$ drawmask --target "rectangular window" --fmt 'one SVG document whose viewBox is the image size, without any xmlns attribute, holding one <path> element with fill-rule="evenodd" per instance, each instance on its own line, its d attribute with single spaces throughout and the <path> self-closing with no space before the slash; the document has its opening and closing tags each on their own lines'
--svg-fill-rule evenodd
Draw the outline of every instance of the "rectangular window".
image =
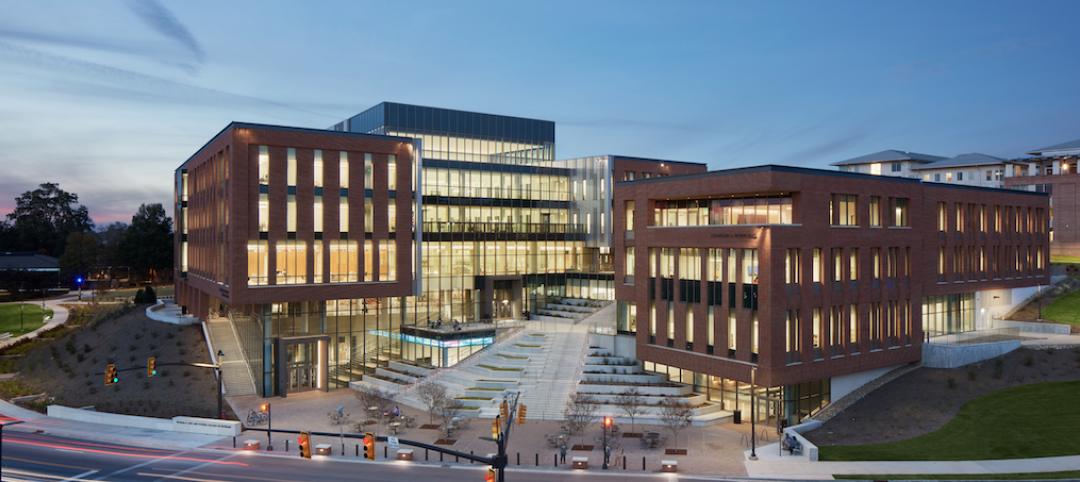
<svg viewBox="0 0 1080 482">
<path fill-rule="evenodd" d="M 701 280 L 700 249 L 684 248 L 680 250 L 680 279 L 689 280 Z"/>
<path fill-rule="evenodd" d="M 813 337 L 814 359 L 821 359 L 820 351 L 822 339 L 823 328 L 822 323 L 821 308 L 813 308 L 813 316 L 812 327 Z"/>
<path fill-rule="evenodd" d="M 709 305 L 707 316 L 707 346 L 710 348 L 714 346 L 715 329 L 714 326 L 714 307 Z"/>
<path fill-rule="evenodd" d="M 634 201 L 625 201 L 625 219 L 626 223 L 624 229 L 627 231 L 633 231 L 634 227 Z"/>
<path fill-rule="evenodd" d="M 759 325 L 758 314 L 757 310 L 752 311 L 751 330 L 751 354 L 756 357 L 758 353 L 759 345 Z"/>
<path fill-rule="evenodd" d="M 963 172 L 961 171 L 959 172 L 957 172 L 957 181 L 963 181 Z"/>
<path fill-rule="evenodd" d="M 934 181 L 937 182 L 941 182 L 941 174 L 939 173 L 935 173 L 934 176 Z"/>
<path fill-rule="evenodd" d="M 267 241 L 263 240 L 255 241 L 248 241 L 247 249 L 248 251 L 248 278 L 247 282 L 249 286 L 262 285 L 267 285 L 269 281 L 267 276 L 268 264 L 268 252 Z"/>
<path fill-rule="evenodd" d="M 947 220 L 946 203 L 942 202 L 938 202 L 938 227 L 939 231 L 944 232 L 947 230 Z"/>
<path fill-rule="evenodd" d="M 364 245 L 364 282 L 369 282 L 374 281 L 374 273 L 376 268 L 373 259 L 373 245 L 371 240 L 365 240 Z"/>
<path fill-rule="evenodd" d="M 379 245 L 379 281 L 396 281 L 396 246 L 394 240 L 380 240 Z"/>
<path fill-rule="evenodd" d="M 727 277 L 726 282 L 731 283 L 737 283 L 737 254 L 735 249 L 728 249 L 727 270 Z"/>
<path fill-rule="evenodd" d="M 728 321 L 728 348 L 729 352 L 737 351 L 737 335 L 735 309 L 733 308 L 729 308 Z"/>
<path fill-rule="evenodd" d="M 315 187 L 323 187 L 323 165 L 322 150 L 317 149 L 314 150 L 313 173 L 313 181 Z"/>
<path fill-rule="evenodd" d="M 667 332 L 667 338 L 669 346 L 673 346 L 675 331 L 674 301 L 668 301 Z"/>
<path fill-rule="evenodd" d="M 857 197 L 852 195 L 834 195 L 834 209 L 836 217 L 834 221 L 836 225 L 847 226 L 857 226 L 857 218 L 856 213 L 857 201 Z"/>
<path fill-rule="evenodd" d="M 723 249 L 708 249 L 708 269 L 707 273 L 708 279 L 707 281 L 716 282 L 722 281 L 723 271 L 722 272 L 723 253 Z"/>
<path fill-rule="evenodd" d="M 823 272 L 822 248 L 814 248 L 813 252 L 812 281 L 814 283 L 821 283 L 823 279 L 822 271 Z"/>
<path fill-rule="evenodd" d="M 799 270 L 800 272 L 800 250 L 796 248 L 786 250 L 786 265 L 785 269 L 786 277 L 786 283 L 791 284 L 799 284 L 801 280 Z"/>
<path fill-rule="evenodd" d="M 387 169 L 388 181 L 388 190 L 396 190 L 397 183 L 396 162 L 396 155 L 390 154 L 388 157 Z"/>
<path fill-rule="evenodd" d="M 258 176 L 259 184 L 267 185 L 269 178 L 269 161 L 268 146 L 259 146 L 258 163 Z"/>
<path fill-rule="evenodd" d="M 858 248 L 850 248 L 850 281 L 857 281 L 858 277 L 859 264 L 858 261 Z"/>
<path fill-rule="evenodd" d="M 301 240 L 280 240 L 276 242 L 276 284 L 280 285 L 291 284 L 306 284 L 306 242 Z"/>
<path fill-rule="evenodd" d="M 945 279 L 946 271 L 946 247 L 939 247 L 938 258 L 938 281 L 942 283 Z"/>
<path fill-rule="evenodd" d="M 373 181 L 373 165 L 372 154 L 366 153 L 364 156 L 364 190 L 370 190 L 374 188 Z"/>
<path fill-rule="evenodd" d="M 314 232 L 323 232 L 323 205 L 322 196 L 315 196 L 313 204 L 313 222 Z"/>
<path fill-rule="evenodd" d="M 364 205 L 364 219 L 365 233 L 372 233 L 373 231 L 373 202 L 371 198 L 365 198 Z"/>
<path fill-rule="evenodd" d="M 624 263 L 625 269 L 624 276 L 625 274 L 624 282 L 628 284 L 633 284 L 633 279 L 635 272 L 635 247 L 625 247 L 625 254 Z"/>
<path fill-rule="evenodd" d="M 341 152 L 339 162 L 339 188 L 349 188 L 349 162 L 347 158 L 345 152 Z"/>
<path fill-rule="evenodd" d="M 902 163 L 900 162 L 892 162 L 891 165 L 891 171 L 894 172 L 900 172 L 902 169 Z"/>
<path fill-rule="evenodd" d="M 658 265 L 659 263 L 656 254 L 656 248 L 649 248 L 648 253 L 648 262 L 650 270 L 650 277 L 655 278 L 658 274 Z"/>
<path fill-rule="evenodd" d="M 339 230 L 341 233 L 345 233 L 349 232 L 349 206 L 347 197 L 342 196 L 339 200 Z"/>
<path fill-rule="evenodd" d="M 895 211 L 894 226 L 903 227 L 908 227 L 909 225 L 908 209 L 909 205 L 909 199 L 903 198 L 895 198 Z"/>
<path fill-rule="evenodd" d="M 258 214 L 259 232 L 268 232 L 269 214 L 269 207 L 268 194 L 264 193 L 259 194 Z"/>
<path fill-rule="evenodd" d="M 788 310 L 786 313 L 786 350 L 788 354 L 787 363 L 795 363 L 800 361 L 799 358 L 801 334 L 799 327 L 798 310 Z"/>
<path fill-rule="evenodd" d="M 345 282 L 358 282 L 357 270 L 359 265 L 358 258 L 358 250 L 357 241 L 353 240 L 331 240 L 329 243 L 330 283 Z"/>
<path fill-rule="evenodd" d="M 880 248 L 871 248 L 872 266 L 872 279 L 876 280 L 880 279 L 881 269 L 881 263 Z"/>
<path fill-rule="evenodd" d="M 842 248 L 832 248 L 833 268 L 833 282 L 841 282 L 843 270 L 842 265 Z"/>
<path fill-rule="evenodd" d="M 296 186 L 297 167 L 296 152 L 296 148 L 287 148 L 287 186 Z"/>
<path fill-rule="evenodd" d="M 661 248 L 661 260 L 660 265 L 661 271 L 660 275 L 664 278 L 673 278 L 675 275 L 675 265 L 674 267 L 675 259 L 674 248 Z"/>
<path fill-rule="evenodd" d="M 742 282 L 748 284 L 758 284 L 758 278 L 757 249 L 743 249 L 743 272 L 744 276 Z"/>
<path fill-rule="evenodd" d="M 869 210 L 870 222 L 870 226 L 875 227 L 881 227 L 881 214 L 880 197 L 876 196 L 871 196 L 870 199 Z"/>
<path fill-rule="evenodd" d="M 687 304 L 686 311 L 685 330 L 686 328 L 686 339 L 687 343 L 694 343 L 694 321 L 693 304 Z"/>
<path fill-rule="evenodd" d="M 652 300 L 650 300 L 649 305 L 649 323 L 650 331 L 649 331 L 651 339 L 655 339 L 656 333 L 656 315 L 655 302 Z M 650 341 L 651 343 L 654 341 Z"/>
<path fill-rule="evenodd" d="M 946 175 L 946 182 L 951 182 L 952 180 L 952 174 L 951 172 L 947 172 Z"/>
<path fill-rule="evenodd" d="M 323 283 L 323 257 L 322 253 L 323 241 L 317 240 L 313 242 L 314 268 L 314 283 Z"/>
<path fill-rule="evenodd" d="M 296 195 L 291 194 L 287 196 L 287 232 L 295 233 L 297 229 L 297 214 Z"/>
<path fill-rule="evenodd" d="M 858 322 L 858 309 L 856 304 L 850 305 L 849 320 L 849 328 L 850 342 L 852 346 L 852 353 L 858 353 L 858 337 L 859 333 Z"/>
</svg>

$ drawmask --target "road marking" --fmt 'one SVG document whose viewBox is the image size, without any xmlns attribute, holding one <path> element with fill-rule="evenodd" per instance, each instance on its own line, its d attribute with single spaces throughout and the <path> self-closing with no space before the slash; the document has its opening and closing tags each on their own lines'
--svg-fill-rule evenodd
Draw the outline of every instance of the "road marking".
<svg viewBox="0 0 1080 482">
<path fill-rule="evenodd" d="M 260 477 L 237 475 L 230 475 L 230 477 L 238 479 L 249 479 L 267 482 L 297 482 L 292 479 L 273 479 L 264 477 Z M 152 470 L 168 472 L 170 471 L 180 473 L 180 469 L 156 468 Z M 191 471 L 190 474 L 197 475 L 219 475 L 210 473 L 203 472 Z M 163 475 L 158 476 L 167 477 Z M 202 478 L 197 480 L 203 480 Z"/>
<path fill-rule="evenodd" d="M 92 470 L 70 477 L 59 482 L 66 482 L 82 480 L 85 477 L 93 474 L 99 472 L 96 470 Z"/>
<path fill-rule="evenodd" d="M 142 467 L 147 465 L 165 460 L 181 455 L 183 452 L 169 456 L 165 457 L 161 457 L 154 459 L 122 469 L 100 476 L 92 480 L 103 480 L 109 477 Z"/>
<path fill-rule="evenodd" d="M 11 457 L 3 457 L 3 459 L 11 460 L 33 464 L 53 466 L 73 469 L 80 470 L 85 470 L 96 471 L 100 469 L 94 469 L 87 467 L 67 465 L 54 463 L 44 462 L 26 459 Z"/>
<path fill-rule="evenodd" d="M 168 479 L 191 480 L 199 480 L 201 479 L 196 479 L 184 477 L 180 477 L 180 475 L 198 470 L 204 467 L 212 465 L 228 459 L 240 454 L 242 452 L 236 452 L 219 459 L 208 461 L 202 464 L 177 472 L 176 474 L 163 476 L 154 482 L 160 482 Z M 226 482 L 224 481 L 210 481 L 213 482 Z"/>
<path fill-rule="evenodd" d="M 136 475 L 146 477 L 160 477 L 156 480 L 163 480 L 170 479 L 190 481 L 201 482 L 232 482 L 226 480 L 186 477 L 175 475 L 170 475 L 151 473 L 146 473 L 140 472 Z"/>
</svg>

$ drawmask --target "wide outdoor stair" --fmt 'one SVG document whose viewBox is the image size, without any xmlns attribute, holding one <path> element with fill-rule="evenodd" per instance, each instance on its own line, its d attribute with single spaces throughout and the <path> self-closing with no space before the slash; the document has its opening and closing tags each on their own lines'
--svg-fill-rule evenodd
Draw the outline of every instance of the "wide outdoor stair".
<svg viewBox="0 0 1080 482">
<path fill-rule="evenodd" d="M 619 405 L 619 397 L 631 389 L 636 389 L 642 401 L 642 414 L 635 416 L 635 422 L 642 423 L 660 424 L 661 405 L 665 400 L 680 399 L 694 408 L 693 426 L 702 426 L 729 421 L 733 414 L 723 410 L 720 404 L 708 401 L 706 395 L 693 392 L 693 386 L 669 381 L 664 375 L 645 371 L 640 367 L 640 362 L 612 354 L 610 350 L 591 346 L 585 358 L 577 393 L 588 395 L 600 404 L 599 414 L 616 418 L 621 423 L 629 423 L 630 419 Z"/>
<path fill-rule="evenodd" d="M 534 313 L 530 315 L 531 319 L 542 321 L 569 323 L 577 323 L 589 317 L 604 307 L 604 303 L 596 300 L 592 300 L 569 298 L 555 298 L 548 302 L 544 307 L 539 309 Z"/>
<path fill-rule="evenodd" d="M 531 350 L 540 350 L 529 356 L 529 363 L 521 384 L 522 394 L 518 402 L 527 406 L 527 418 L 535 420 L 564 420 L 563 409 L 567 401 L 575 390 L 584 352 L 588 339 L 588 334 L 584 332 L 560 332 L 556 333 L 535 333 L 525 337 L 512 349 L 519 352 Z"/>
<path fill-rule="evenodd" d="M 239 396 L 256 394 L 255 386 L 253 381 L 237 336 L 229 319 L 222 317 L 210 317 L 206 323 L 212 345 L 212 353 L 221 352 L 224 356 L 217 361 L 222 365 L 222 381 L 226 396 Z"/>
</svg>

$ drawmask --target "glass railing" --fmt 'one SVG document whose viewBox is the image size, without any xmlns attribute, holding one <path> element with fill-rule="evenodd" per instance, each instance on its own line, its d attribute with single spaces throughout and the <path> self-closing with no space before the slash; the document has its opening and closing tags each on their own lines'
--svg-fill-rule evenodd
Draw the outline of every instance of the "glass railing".
<svg viewBox="0 0 1080 482">
<path fill-rule="evenodd" d="M 493 222 L 427 221 L 423 223 L 424 233 L 505 233 L 528 234 L 585 234 L 585 226 L 581 224 L 524 223 L 505 223 Z"/>
</svg>

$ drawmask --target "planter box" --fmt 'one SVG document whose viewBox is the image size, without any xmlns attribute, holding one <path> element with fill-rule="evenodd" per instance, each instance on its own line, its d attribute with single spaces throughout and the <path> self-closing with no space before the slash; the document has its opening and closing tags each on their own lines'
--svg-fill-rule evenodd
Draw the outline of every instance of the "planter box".
<svg viewBox="0 0 1080 482">
<path fill-rule="evenodd" d="M 415 383 L 420 379 L 417 377 L 411 376 L 388 370 L 388 369 L 380 367 L 376 369 L 376 374 L 385 377 L 404 381 L 408 383 Z"/>
<path fill-rule="evenodd" d="M 469 388 L 464 391 L 464 396 L 467 397 L 490 398 L 501 398 L 505 390 L 500 389 L 498 390 L 485 390 L 477 388 Z"/>
<path fill-rule="evenodd" d="M 523 367 L 527 366 L 529 362 L 528 358 L 515 358 L 520 356 L 521 355 L 516 355 L 506 354 L 510 357 L 505 356 L 501 356 L 501 354 L 495 354 L 488 357 L 486 361 L 495 366 L 519 367 Z"/>
<path fill-rule="evenodd" d="M 666 381 L 666 376 L 642 373 L 632 374 L 605 374 L 583 373 L 581 377 L 583 381 L 613 382 L 634 383 L 641 383 L 662 382 Z"/>
<path fill-rule="evenodd" d="M 427 376 L 434 372 L 435 370 L 414 365 L 398 361 L 389 361 L 389 367 L 399 371 L 405 372 L 420 377 Z"/>
<path fill-rule="evenodd" d="M 362 382 L 371 384 L 385 390 L 396 392 L 407 386 L 389 381 L 376 378 L 369 375 L 364 375 L 362 378 Z M 350 384 L 357 382 L 351 382 Z"/>
<path fill-rule="evenodd" d="M 490 399 L 486 400 L 458 399 L 463 405 L 465 407 L 476 409 L 478 409 L 492 406 L 497 404 L 497 399 L 502 397 L 497 397 Z"/>
<path fill-rule="evenodd" d="M 629 389 L 636 388 L 641 396 L 680 396 L 692 393 L 692 388 L 688 385 L 682 385 L 674 387 L 659 387 L 624 385 L 601 385 L 579 384 L 577 388 L 578 393 L 616 395 L 620 395 Z"/>
<path fill-rule="evenodd" d="M 480 380 L 475 382 L 475 386 L 479 388 L 490 388 L 504 390 L 516 389 L 519 384 L 517 381 L 506 380 L 508 381 L 492 381 Z"/>
<path fill-rule="evenodd" d="M 641 373 L 641 369 L 640 365 L 627 366 L 613 365 L 606 365 L 590 363 L 587 356 L 587 360 L 582 368 L 583 374 L 586 372 L 603 372 L 607 374 L 627 374 L 625 372 L 628 368 L 635 374 Z"/>
</svg>

